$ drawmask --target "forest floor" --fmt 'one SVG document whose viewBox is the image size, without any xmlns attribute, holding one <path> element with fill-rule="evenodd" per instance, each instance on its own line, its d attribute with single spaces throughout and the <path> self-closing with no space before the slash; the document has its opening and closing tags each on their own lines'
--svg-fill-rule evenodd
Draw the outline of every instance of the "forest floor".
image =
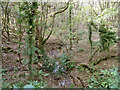
<svg viewBox="0 0 120 90">
<path fill-rule="evenodd" d="M 28 73 L 27 66 L 23 66 L 18 60 L 19 59 L 17 53 L 15 52 L 9 51 L 11 50 L 5 51 L 4 49 L 3 56 L 3 61 L 2 68 L 6 70 L 5 71 L 3 75 L 4 82 L 7 82 L 11 84 L 14 83 L 15 85 L 18 81 L 19 84 L 20 82 L 24 84 L 26 83 L 27 78 L 25 75 Z M 88 83 L 89 84 L 87 81 L 92 75 L 93 77 L 93 73 L 89 73 L 91 72 L 86 68 L 84 68 L 80 70 L 79 69 L 74 67 L 74 68 L 69 71 L 69 75 L 64 75 L 60 76 L 60 79 L 55 79 L 55 75 L 51 74 L 48 76 L 44 77 L 44 79 L 47 83 L 49 88 L 58 88 L 65 87 L 69 88 L 72 84 L 75 87 L 87 87 Z M 91 66 L 91 65 L 89 61 L 90 55 L 90 46 L 87 40 L 87 37 L 84 37 L 83 39 L 78 42 L 78 44 L 73 46 L 73 50 L 72 52 L 68 51 L 68 53 L 66 52 L 69 56 L 70 53 L 72 56 L 71 60 L 69 61 L 72 61 L 76 63 L 76 66 L 79 66 L 83 64 L 86 65 Z M 110 56 L 115 56 L 117 57 L 112 57 L 102 61 L 96 65 L 94 65 L 94 69 L 95 68 L 98 70 L 102 69 L 103 70 L 108 70 L 114 67 L 112 66 L 118 66 L 117 56 L 118 52 L 118 47 L 116 42 L 116 45 L 112 46 L 110 49 Z M 63 46 L 59 45 L 62 43 L 56 37 L 52 36 L 48 41 L 45 46 L 47 52 L 49 56 L 51 55 L 52 57 L 51 53 L 56 55 L 53 56 L 55 57 L 58 55 L 61 55 L 65 49 L 65 48 L 64 44 Z M 10 42 L 10 43 L 5 39 L 3 37 L 3 47 L 7 47 L 9 50 L 8 46 L 9 47 L 13 50 L 16 51 L 18 46 L 18 43 L 14 42 Z M 93 61 L 99 60 L 99 59 L 108 55 L 107 52 L 102 53 L 100 52 L 99 52 L 94 56 Z M 95 36 L 93 37 L 94 41 L 95 41 L 97 37 Z"/>
</svg>

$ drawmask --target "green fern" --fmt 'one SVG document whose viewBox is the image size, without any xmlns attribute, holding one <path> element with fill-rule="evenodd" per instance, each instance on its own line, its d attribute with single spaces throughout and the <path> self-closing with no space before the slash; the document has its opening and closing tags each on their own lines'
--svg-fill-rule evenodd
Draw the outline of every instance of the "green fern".
<svg viewBox="0 0 120 90">
<path fill-rule="evenodd" d="M 109 28 L 106 26 L 102 24 L 101 24 L 99 29 L 100 35 L 100 45 L 101 51 L 109 50 L 110 46 L 116 42 L 117 40 L 115 34 L 115 32 L 108 30 L 112 28 Z"/>
</svg>

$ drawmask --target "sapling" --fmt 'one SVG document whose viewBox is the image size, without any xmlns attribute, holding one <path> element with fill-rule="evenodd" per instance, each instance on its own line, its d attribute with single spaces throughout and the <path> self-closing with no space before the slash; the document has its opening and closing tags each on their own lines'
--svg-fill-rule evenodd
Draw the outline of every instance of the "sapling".
<svg viewBox="0 0 120 90">
<path fill-rule="evenodd" d="M 91 40 L 92 36 L 92 30 L 91 25 L 92 27 L 92 21 L 88 24 L 89 32 L 89 40 L 91 48 L 90 50 L 91 54 L 92 57 L 92 49 L 93 47 L 92 42 L 92 38 Z"/>
</svg>

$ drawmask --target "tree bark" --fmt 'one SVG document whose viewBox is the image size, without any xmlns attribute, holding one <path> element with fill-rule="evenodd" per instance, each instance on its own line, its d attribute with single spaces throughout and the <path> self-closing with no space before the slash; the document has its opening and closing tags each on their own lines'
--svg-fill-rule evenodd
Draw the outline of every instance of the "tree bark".
<svg viewBox="0 0 120 90">
<path fill-rule="evenodd" d="M 29 79 L 32 80 L 33 78 L 32 65 L 33 56 L 32 51 L 34 49 L 32 49 L 34 42 L 33 43 L 33 38 L 32 38 L 34 34 L 34 22 L 33 22 L 35 14 L 35 10 L 37 5 L 37 2 L 32 2 L 32 7 L 30 12 L 29 13 L 29 17 L 28 22 L 29 24 L 28 37 L 29 51 L 29 55 L 28 53 L 29 58 L 28 67 L 30 76 Z"/>
<path fill-rule="evenodd" d="M 69 26 L 70 38 L 70 50 L 72 50 L 72 25 L 71 21 L 72 17 L 71 18 L 72 14 L 72 5 L 70 3 L 69 14 Z"/>
<path fill-rule="evenodd" d="M 2 26 L 1 21 L 2 14 L 1 16 L 1 14 L 2 12 L 0 7 L 0 69 L 2 69 L 2 28 L 1 24 Z M 2 75 L 0 70 L 0 89 L 2 89 Z"/>
<path fill-rule="evenodd" d="M 118 26 L 119 24 L 118 31 L 118 37 L 120 37 L 120 2 L 117 3 L 119 3 L 118 8 L 119 8 L 118 11 L 119 9 L 118 14 Z M 120 38 L 118 41 L 118 68 L 120 72 Z M 119 89 L 120 88 L 120 84 L 118 84 Z M 118 79 L 120 75 L 119 73 L 118 77 Z"/>
</svg>

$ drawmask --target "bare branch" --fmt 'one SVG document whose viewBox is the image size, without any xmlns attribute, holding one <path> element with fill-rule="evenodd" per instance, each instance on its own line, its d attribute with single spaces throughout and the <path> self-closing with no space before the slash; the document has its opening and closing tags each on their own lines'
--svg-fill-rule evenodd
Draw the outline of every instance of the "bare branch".
<svg viewBox="0 0 120 90">
<path fill-rule="evenodd" d="M 53 13 L 51 14 L 53 15 L 50 15 L 52 18 L 53 19 L 52 24 L 51 30 L 49 34 L 45 40 L 44 40 L 42 44 L 45 44 L 47 40 L 48 40 L 51 35 L 53 31 L 54 22 L 55 16 L 56 15 L 65 11 L 65 9 L 66 11 L 69 5 L 69 1 L 68 0 L 67 5 L 64 9 L 57 11 Z"/>
<path fill-rule="evenodd" d="M 69 5 L 69 1 L 68 0 L 66 7 L 65 5 L 64 9 L 58 10 L 60 11 L 53 12 L 49 15 L 52 17 L 56 17 L 54 16 L 56 15 L 63 12 L 67 9 Z M 62 8 L 63 8 L 63 7 L 62 6 Z"/>
</svg>

